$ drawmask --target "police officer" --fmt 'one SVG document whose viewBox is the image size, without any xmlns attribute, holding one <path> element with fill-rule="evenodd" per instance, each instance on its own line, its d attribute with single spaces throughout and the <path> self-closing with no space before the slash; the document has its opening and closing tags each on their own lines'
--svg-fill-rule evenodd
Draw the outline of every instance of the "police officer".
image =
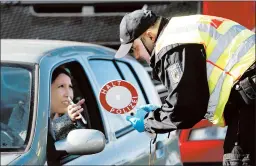
<svg viewBox="0 0 256 166">
<path fill-rule="evenodd" d="M 120 24 L 120 37 L 121 45 L 115 56 L 116 58 L 120 58 L 126 55 L 131 49 L 136 59 L 146 60 L 153 69 L 153 78 L 161 81 L 168 90 L 169 93 L 165 100 L 165 103 L 159 108 L 153 105 L 146 105 L 139 108 L 134 116 L 128 116 L 127 120 L 131 122 L 134 128 L 140 132 L 146 132 L 156 137 L 158 133 L 167 133 L 174 130 L 191 128 L 202 119 L 207 119 L 214 124 L 221 126 L 228 126 L 227 132 L 224 144 L 224 150 L 223 165 L 255 165 L 255 93 L 256 89 L 255 84 L 255 34 L 241 25 L 231 20 L 218 17 L 202 15 L 196 15 L 176 17 L 169 19 L 159 16 L 148 10 L 137 10 L 124 16 Z"/>
</svg>

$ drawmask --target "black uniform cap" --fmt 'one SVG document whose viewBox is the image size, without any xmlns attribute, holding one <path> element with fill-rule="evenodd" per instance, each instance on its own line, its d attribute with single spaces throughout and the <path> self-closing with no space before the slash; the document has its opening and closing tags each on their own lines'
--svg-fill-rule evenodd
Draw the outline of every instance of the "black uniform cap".
<svg viewBox="0 0 256 166">
<path fill-rule="evenodd" d="M 120 24 L 120 39 L 121 45 L 118 50 L 116 54 L 115 53 L 115 58 L 119 58 L 123 57 L 128 53 L 132 46 L 134 40 L 138 38 L 141 35 L 151 26 L 156 22 L 157 18 L 156 13 L 155 15 L 152 11 L 148 10 L 140 9 L 142 10 L 136 10 L 130 13 L 125 15 L 122 20 Z"/>
</svg>

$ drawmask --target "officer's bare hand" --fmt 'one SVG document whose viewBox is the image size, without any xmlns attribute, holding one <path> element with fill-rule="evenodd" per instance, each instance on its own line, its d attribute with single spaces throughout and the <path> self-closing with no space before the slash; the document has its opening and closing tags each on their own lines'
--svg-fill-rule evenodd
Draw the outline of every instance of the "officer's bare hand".
<svg viewBox="0 0 256 166">
<path fill-rule="evenodd" d="M 68 114 L 70 118 L 73 122 L 79 119 L 81 119 L 81 114 L 80 114 L 83 110 L 84 109 L 80 106 L 85 102 L 85 99 L 81 99 L 78 103 L 74 104 L 70 104 L 68 107 Z"/>
</svg>

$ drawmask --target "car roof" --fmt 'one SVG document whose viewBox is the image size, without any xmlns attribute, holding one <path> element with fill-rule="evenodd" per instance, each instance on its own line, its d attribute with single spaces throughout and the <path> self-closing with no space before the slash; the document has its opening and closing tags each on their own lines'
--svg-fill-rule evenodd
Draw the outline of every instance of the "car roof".
<svg viewBox="0 0 256 166">
<path fill-rule="evenodd" d="M 114 50 L 109 48 L 97 45 L 79 42 L 68 41 L 54 40 L 40 40 L 34 39 L 36 40 L 28 39 L 1 39 L 1 61 L 9 61 L 22 62 L 37 63 L 45 56 L 47 52 L 60 48 L 71 46 L 84 46 L 95 47 L 100 48 L 104 50 L 113 52 L 114 55 Z"/>
</svg>

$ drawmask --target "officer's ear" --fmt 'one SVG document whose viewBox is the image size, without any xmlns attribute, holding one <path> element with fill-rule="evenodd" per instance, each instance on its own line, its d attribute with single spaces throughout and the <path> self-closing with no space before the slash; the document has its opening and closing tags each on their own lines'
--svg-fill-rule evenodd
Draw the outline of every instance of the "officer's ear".
<svg viewBox="0 0 256 166">
<path fill-rule="evenodd" d="M 154 34 L 150 29 L 146 31 L 147 38 L 148 36 L 150 40 L 154 42 L 155 42 L 156 38 L 156 34 L 155 36 Z"/>
</svg>

